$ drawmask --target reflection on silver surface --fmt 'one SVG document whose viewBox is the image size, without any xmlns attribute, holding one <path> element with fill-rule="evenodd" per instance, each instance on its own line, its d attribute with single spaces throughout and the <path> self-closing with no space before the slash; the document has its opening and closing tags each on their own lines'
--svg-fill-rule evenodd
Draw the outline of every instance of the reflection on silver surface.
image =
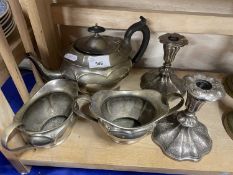
<svg viewBox="0 0 233 175">
<path fill-rule="evenodd" d="M 60 69 L 55 71 L 48 70 L 36 59 L 29 55 L 27 56 L 35 65 L 45 80 L 49 80 L 53 79 L 62 78 L 69 79 L 77 81 L 80 87 L 80 92 L 92 94 L 99 90 L 108 89 L 112 89 L 117 86 L 118 83 L 127 76 L 132 67 L 133 64 L 139 61 L 139 60 L 143 55 L 146 49 L 149 42 L 150 36 L 150 31 L 146 23 L 146 19 L 140 16 L 140 21 L 135 23 L 128 28 L 123 39 L 118 37 L 108 36 L 100 34 L 106 30 L 102 27 L 97 25 L 92 27 L 88 27 L 88 31 L 92 33 L 90 36 L 83 37 L 76 40 L 72 46 L 66 53 L 64 56 L 64 59 Z M 143 38 L 141 45 L 133 58 L 131 55 L 133 50 L 131 46 L 131 36 L 138 31 L 142 32 Z"/>
<path fill-rule="evenodd" d="M 57 79 L 47 83 L 27 102 L 23 106 L 16 115 L 13 122 L 3 133 L 1 140 L 3 147 L 10 151 L 23 151 L 28 149 L 32 149 L 38 147 L 49 147 L 57 145 L 63 142 L 67 138 L 70 133 L 72 124 L 75 120 L 73 113 L 73 108 L 76 104 L 75 105 L 75 100 L 78 95 L 78 90 L 77 83 L 67 80 L 61 80 Z M 9 147 L 8 143 L 12 136 L 14 136 L 16 132 L 15 131 L 19 132 L 25 141 L 25 145 L 20 147 L 14 148 Z"/>
<path fill-rule="evenodd" d="M 165 95 L 167 95 L 170 93 L 178 93 L 182 95 L 184 95 L 185 91 L 185 87 L 183 83 L 183 80 L 178 78 L 171 67 L 171 64 L 174 60 L 176 55 L 180 48 L 188 44 L 188 43 L 187 39 L 183 36 L 176 33 L 168 33 L 159 37 L 160 41 L 163 45 L 164 51 L 164 63 L 162 67 L 161 66 L 159 70 L 155 70 L 146 73 L 142 76 L 140 85 L 142 89 L 152 89 L 156 90 Z"/>
<path fill-rule="evenodd" d="M 198 121 L 195 114 L 206 101 L 215 101 L 221 98 L 226 94 L 220 82 L 211 77 L 199 74 L 192 76 L 187 76 L 184 78 L 187 89 L 186 109 L 171 115 L 162 120 L 158 122 L 153 132 L 152 136 L 152 140 L 159 145 L 165 154 L 172 158 L 176 160 L 188 160 L 197 161 L 201 159 L 205 154 L 209 153 L 212 147 L 212 141 L 209 135 L 206 127 L 202 123 Z"/>
<path fill-rule="evenodd" d="M 103 90 L 96 93 L 90 99 L 86 96 L 83 98 L 90 103 L 90 110 L 94 116 L 88 115 L 83 112 L 79 111 L 76 113 L 81 117 L 92 120 L 99 123 L 99 124 L 106 134 L 110 136 L 115 142 L 119 143 L 123 143 L 127 144 L 136 142 L 146 135 L 150 134 L 154 126 L 159 120 L 167 115 L 172 113 L 178 110 L 182 106 L 184 101 L 182 96 L 178 96 L 182 99 L 177 105 L 170 109 L 167 102 L 159 92 L 152 90 L 146 90 L 124 91 Z M 174 94 L 169 96 L 172 98 L 178 94 Z"/>
</svg>

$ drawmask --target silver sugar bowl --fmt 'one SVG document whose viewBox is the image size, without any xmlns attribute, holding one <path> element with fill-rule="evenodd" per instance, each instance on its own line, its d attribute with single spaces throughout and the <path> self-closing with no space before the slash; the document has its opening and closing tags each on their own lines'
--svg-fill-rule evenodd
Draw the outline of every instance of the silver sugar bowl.
<svg viewBox="0 0 233 175">
<path fill-rule="evenodd" d="M 152 90 L 136 90 L 130 91 L 122 90 L 118 91 L 110 90 L 102 90 L 95 93 L 92 97 L 86 96 L 79 97 L 78 102 L 79 109 L 75 111 L 78 116 L 97 122 L 103 130 L 113 141 L 117 143 L 128 144 L 134 143 L 140 140 L 144 137 L 151 133 L 154 127 L 158 121 L 166 116 L 176 112 L 179 108 L 183 106 L 184 101 L 183 97 L 179 94 L 171 94 L 165 98 L 159 92 Z M 169 103 L 170 99 L 175 97 L 180 98 L 180 101 L 174 107 L 170 108 Z M 83 100 L 87 102 L 86 105 L 80 105 L 80 100 Z M 90 112 L 84 110 L 87 105 Z"/>
</svg>

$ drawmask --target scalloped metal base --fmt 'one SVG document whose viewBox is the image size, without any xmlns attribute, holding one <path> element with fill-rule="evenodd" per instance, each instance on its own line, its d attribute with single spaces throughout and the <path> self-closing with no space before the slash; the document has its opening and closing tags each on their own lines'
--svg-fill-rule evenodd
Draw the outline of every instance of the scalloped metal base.
<svg viewBox="0 0 233 175">
<path fill-rule="evenodd" d="M 152 138 L 153 142 L 159 145 L 163 152 L 165 154 L 171 158 L 177 160 L 181 161 L 183 160 L 198 161 L 205 155 L 209 153 L 212 147 L 212 141 L 208 133 L 207 128 L 203 124 L 196 120 L 194 127 L 189 127 L 185 126 L 177 120 L 178 115 L 180 117 L 188 118 L 183 111 L 177 113 L 167 117 L 160 121 L 156 126 L 152 134 Z"/>
<path fill-rule="evenodd" d="M 166 95 L 172 93 L 177 93 L 182 95 L 182 96 L 184 95 L 186 91 L 183 80 L 179 78 L 175 75 L 173 70 L 170 68 L 165 68 L 161 67 L 160 70 L 154 70 L 150 72 L 145 73 L 141 78 L 141 80 L 140 87 L 143 89 L 152 89 L 158 91 L 163 94 Z"/>
</svg>

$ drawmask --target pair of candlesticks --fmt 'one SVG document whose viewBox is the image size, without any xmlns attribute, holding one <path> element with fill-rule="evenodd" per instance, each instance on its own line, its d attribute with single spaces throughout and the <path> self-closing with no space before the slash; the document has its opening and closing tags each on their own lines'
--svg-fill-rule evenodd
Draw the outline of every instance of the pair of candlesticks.
<svg viewBox="0 0 233 175">
<path fill-rule="evenodd" d="M 190 160 L 197 161 L 201 159 L 205 154 L 209 153 L 212 147 L 212 141 L 208 133 L 206 126 L 197 120 L 195 113 L 199 110 L 202 104 L 207 101 L 215 101 L 221 98 L 225 95 L 224 89 L 220 82 L 211 77 L 202 74 L 198 74 L 191 76 L 186 76 L 182 79 L 178 78 L 171 67 L 171 64 L 174 60 L 176 55 L 180 48 L 188 44 L 188 40 L 182 35 L 175 33 L 172 34 L 168 33 L 159 37 L 160 42 L 163 44 L 164 54 L 164 64 L 159 70 L 155 70 L 146 73 L 142 76 L 140 85 L 142 89 L 153 89 L 162 93 L 165 97 L 171 93 L 177 93 L 184 95 L 187 91 L 186 109 L 171 115 L 160 121 L 155 127 L 152 137 L 153 141 L 158 144 L 165 154 L 176 160 Z"/>
</svg>

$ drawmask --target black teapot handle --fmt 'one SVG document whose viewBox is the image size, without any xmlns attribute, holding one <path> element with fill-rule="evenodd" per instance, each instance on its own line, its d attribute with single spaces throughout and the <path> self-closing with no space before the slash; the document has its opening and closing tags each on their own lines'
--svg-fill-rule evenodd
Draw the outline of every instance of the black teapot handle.
<svg viewBox="0 0 233 175">
<path fill-rule="evenodd" d="M 124 39 L 126 43 L 127 44 L 131 44 L 131 38 L 134 33 L 138 31 L 141 31 L 143 35 L 143 39 L 141 45 L 139 49 L 135 55 L 132 59 L 133 64 L 134 63 L 137 63 L 143 55 L 148 45 L 150 38 L 150 31 L 147 25 L 146 24 L 146 19 L 142 16 L 140 16 L 140 21 L 130 26 L 127 30 L 125 34 Z"/>
</svg>

